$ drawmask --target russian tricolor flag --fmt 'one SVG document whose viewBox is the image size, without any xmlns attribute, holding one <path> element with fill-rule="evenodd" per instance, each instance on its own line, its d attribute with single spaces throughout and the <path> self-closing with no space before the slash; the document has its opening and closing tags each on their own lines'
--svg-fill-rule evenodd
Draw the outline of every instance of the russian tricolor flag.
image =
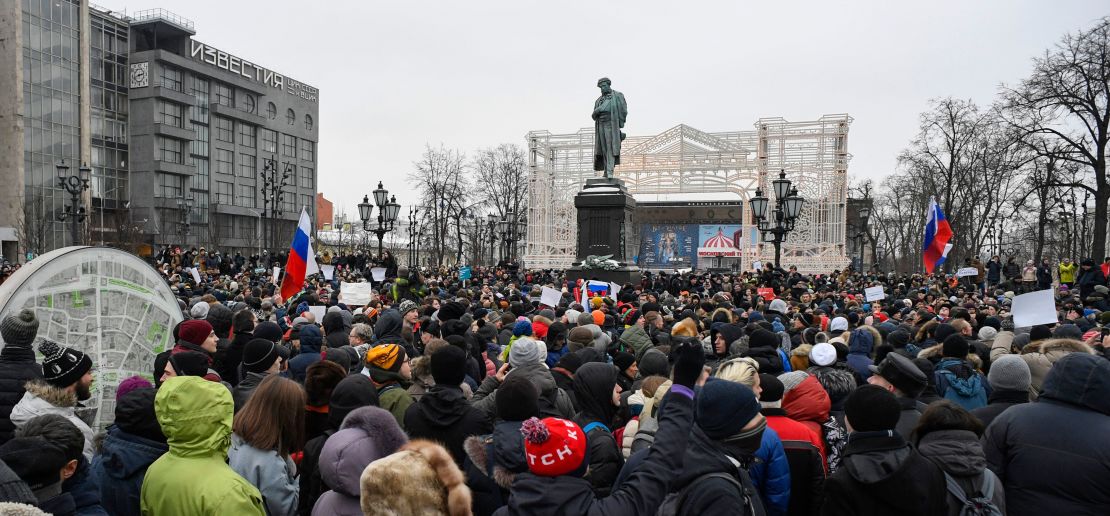
<svg viewBox="0 0 1110 516">
<path fill-rule="evenodd" d="M 284 277 L 281 284 L 280 292 L 282 297 L 287 300 L 302 290 L 306 277 L 319 272 L 309 237 L 312 225 L 306 208 L 303 207 L 289 253 Z"/>
<path fill-rule="evenodd" d="M 942 210 L 932 197 L 927 213 L 923 246 L 923 261 L 926 272 L 931 274 L 936 266 L 943 263 L 951 247 L 948 243 L 952 236 L 952 230 Z"/>
</svg>

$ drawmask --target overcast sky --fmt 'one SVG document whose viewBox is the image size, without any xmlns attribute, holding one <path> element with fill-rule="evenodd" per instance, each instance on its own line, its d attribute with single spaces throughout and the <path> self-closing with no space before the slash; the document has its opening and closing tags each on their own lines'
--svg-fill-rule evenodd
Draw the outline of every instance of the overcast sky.
<svg viewBox="0 0 1110 516">
<path fill-rule="evenodd" d="M 533 1 L 301 0 L 95 0 L 98 5 L 130 12 L 160 6 L 194 21 L 198 39 L 320 89 L 319 191 L 355 217 L 357 203 L 381 181 L 398 199 L 404 214 L 417 195 L 404 180 L 428 143 L 468 151 L 505 142 L 523 144 L 528 130 L 544 129 L 563 134 L 589 125 L 597 78 L 608 75 L 630 104 L 626 132 L 632 135 L 653 135 L 682 122 L 707 132 L 751 129 L 760 116 L 805 121 L 836 112 L 854 117 L 849 136 L 850 176 L 882 178 L 894 169 L 896 155 L 915 134 L 918 116 L 932 98 L 952 95 L 989 105 L 1000 83 L 1012 83 L 1028 74 L 1032 60 L 1069 32 L 1089 26 L 1110 12 L 1106 0 L 875 2 L 725 1 Z"/>
</svg>

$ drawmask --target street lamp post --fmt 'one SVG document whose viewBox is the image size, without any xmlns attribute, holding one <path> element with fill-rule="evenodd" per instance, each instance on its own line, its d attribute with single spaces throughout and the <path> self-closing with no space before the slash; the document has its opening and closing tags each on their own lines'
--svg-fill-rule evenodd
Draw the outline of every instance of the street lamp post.
<svg viewBox="0 0 1110 516">
<path fill-rule="evenodd" d="M 416 244 L 415 240 L 416 234 L 416 225 L 415 220 L 420 210 L 415 206 L 410 205 L 408 220 L 408 253 L 407 262 L 411 268 L 416 260 L 415 255 L 415 248 Z"/>
<path fill-rule="evenodd" d="M 869 233 L 868 222 L 871 212 L 871 207 L 865 204 L 859 210 L 860 226 L 860 230 L 857 236 L 859 241 L 859 260 L 861 272 L 866 270 L 865 264 L 866 250 L 866 245 L 869 240 Z M 865 196 L 865 203 L 867 199 Z"/>
<path fill-rule="evenodd" d="M 775 250 L 775 258 L 774 263 L 776 268 L 780 267 L 781 245 L 789 232 L 793 231 L 805 200 L 798 193 L 796 188 L 792 188 L 790 180 L 786 178 L 785 171 L 781 170 L 778 179 L 772 181 L 776 204 L 769 218 L 767 211 L 769 202 L 760 188 L 756 190 L 756 196 L 749 200 L 750 206 L 755 220 L 761 233 L 762 241 L 773 243 Z"/>
<path fill-rule="evenodd" d="M 282 205 L 286 187 L 292 177 L 292 163 L 285 162 L 279 177 L 278 162 L 272 157 L 263 160 L 264 167 L 260 173 L 263 183 L 263 208 L 261 217 L 265 217 L 271 220 L 266 236 L 266 246 L 268 250 L 273 248 L 274 233 L 276 225 L 274 221 L 281 218 L 283 212 Z"/>
<path fill-rule="evenodd" d="M 188 239 L 191 229 L 191 223 L 190 218 L 194 203 L 194 199 L 190 197 L 186 199 L 178 198 L 176 203 L 181 215 L 180 227 L 183 238 L 183 242 L 182 243 L 184 247 L 188 247 Z"/>
<path fill-rule="evenodd" d="M 379 182 L 378 187 L 372 193 L 374 197 L 374 204 L 371 206 L 369 197 L 364 195 L 363 202 L 358 205 L 360 217 L 363 222 L 364 231 L 372 232 L 378 237 L 378 259 L 382 260 L 384 235 L 394 229 L 394 225 L 400 206 L 396 201 L 395 196 L 390 197 L 388 191 L 383 188 L 383 183 Z M 372 228 L 369 223 L 374 205 L 378 207 L 377 226 Z"/>
<path fill-rule="evenodd" d="M 490 244 L 490 262 L 491 266 L 496 266 L 496 257 L 495 246 L 497 239 L 497 235 L 495 229 L 498 222 L 497 217 L 494 213 L 487 214 L 487 225 L 489 226 Z"/>
<path fill-rule="evenodd" d="M 91 170 L 87 165 L 83 165 L 78 168 L 78 175 L 69 175 L 69 167 L 63 159 L 56 165 L 58 185 L 71 195 L 71 204 L 65 207 L 60 217 L 60 221 L 71 220 L 72 245 L 79 245 L 80 238 L 79 225 L 83 222 L 87 215 L 85 207 L 81 205 L 80 194 L 89 188 L 89 178 L 91 174 Z"/>
</svg>

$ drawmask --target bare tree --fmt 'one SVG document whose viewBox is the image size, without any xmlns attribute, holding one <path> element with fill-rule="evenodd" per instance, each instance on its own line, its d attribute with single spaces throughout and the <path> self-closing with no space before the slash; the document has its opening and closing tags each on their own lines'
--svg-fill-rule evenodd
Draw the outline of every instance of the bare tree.
<svg viewBox="0 0 1110 516">
<path fill-rule="evenodd" d="M 22 255 L 29 252 L 39 255 L 50 249 L 54 217 L 47 208 L 44 195 L 39 191 L 33 195 L 30 202 L 26 202 L 26 196 L 20 195 L 23 210 L 21 216 L 16 225 L 16 235 L 20 243 Z"/>
<path fill-rule="evenodd" d="M 470 193 L 465 175 L 465 155 L 457 150 L 449 150 L 442 146 L 433 149 L 429 144 L 420 160 L 414 163 L 415 170 L 407 176 L 409 183 L 418 189 L 423 207 L 421 211 L 423 222 L 430 232 L 432 258 L 436 265 L 441 265 L 451 244 L 461 241 L 461 232 L 458 221 Z"/>
</svg>

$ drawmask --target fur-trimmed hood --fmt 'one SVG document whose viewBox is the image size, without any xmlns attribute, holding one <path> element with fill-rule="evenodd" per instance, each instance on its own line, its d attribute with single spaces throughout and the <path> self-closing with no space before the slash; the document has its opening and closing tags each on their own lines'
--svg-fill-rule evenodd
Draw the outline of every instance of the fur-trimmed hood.
<svg viewBox="0 0 1110 516">
<path fill-rule="evenodd" d="M 943 348 L 943 344 L 939 344 L 923 349 L 918 353 L 917 358 L 923 358 L 934 362 L 938 361 L 942 358 Z M 972 351 L 964 358 L 977 369 L 982 370 L 982 360 L 980 356 L 973 351 Z"/>
<path fill-rule="evenodd" d="M 465 482 L 465 477 L 448 452 L 441 446 L 430 441 L 416 440 L 405 445 L 398 452 L 373 462 L 364 470 L 360 478 L 361 490 L 360 502 L 363 512 L 367 514 L 444 514 L 453 516 L 471 515 L 471 493 Z"/>
<path fill-rule="evenodd" d="M 503 489 L 509 490 L 517 473 L 527 471 L 523 441 L 523 437 L 520 433 L 521 422 L 504 421 L 495 426 L 494 433 L 483 436 L 469 436 L 464 443 L 464 450 L 476 468 L 484 474 L 489 475 L 492 469 L 491 479 Z"/>
<path fill-rule="evenodd" d="M 809 354 L 812 349 L 813 345 L 811 344 L 801 344 L 790 352 L 794 356 L 804 357 L 808 359 Z"/>
<path fill-rule="evenodd" d="M 372 462 L 393 453 L 408 441 L 407 437 L 401 429 L 390 412 L 378 407 L 369 406 L 359 408 L 351 412 L 345 419 L 339 431 L 328 438 L 320 453 L 318 467 L 324 483 L 334 491 L 350 497 L 358 497 L 360 491 L 359 478 L 363 470 Z"/>
<path fill-rule="evenodd" d="M 67 391 L 40 380 L 35 380 L 25 383 L 25 392 L 37 397 L 56 407 L 65 408 L 75 408 L 77 404 L 77 398 L 76 393 Z"/>
<path fill-rule="evenodd" d="M 87 423 L 76 415 L 77 401 L 77 395 L 39 380 L 33 380 L 25 384 L 26 391 L 21 399 L 13 408 L 10 415 L 10 421 L 17 427 L 21 427 L 35 417 L 47 414 L 55 414 L 64 417 L 70 421 L 82 432 L 85 441 L 83 453 L 87 460 L 92 460 L 94 453 L 93 445 L 94 433 Z"/>
<path fill-rule="evenodd" d="M 1038 353 L 1053 356 L 1058 355 L 1057 359 L 1068 353 L 1075 352 L 1095 354 L 1091 347 L 1077 340 L 1056 338 L 1038 341 L 1028 344 L 1021 350 L 1021 354 L 1025 354 Z M 1056 360 L 1051 358 L 1049 359 L 1054 362 Z"/>
</svg>

